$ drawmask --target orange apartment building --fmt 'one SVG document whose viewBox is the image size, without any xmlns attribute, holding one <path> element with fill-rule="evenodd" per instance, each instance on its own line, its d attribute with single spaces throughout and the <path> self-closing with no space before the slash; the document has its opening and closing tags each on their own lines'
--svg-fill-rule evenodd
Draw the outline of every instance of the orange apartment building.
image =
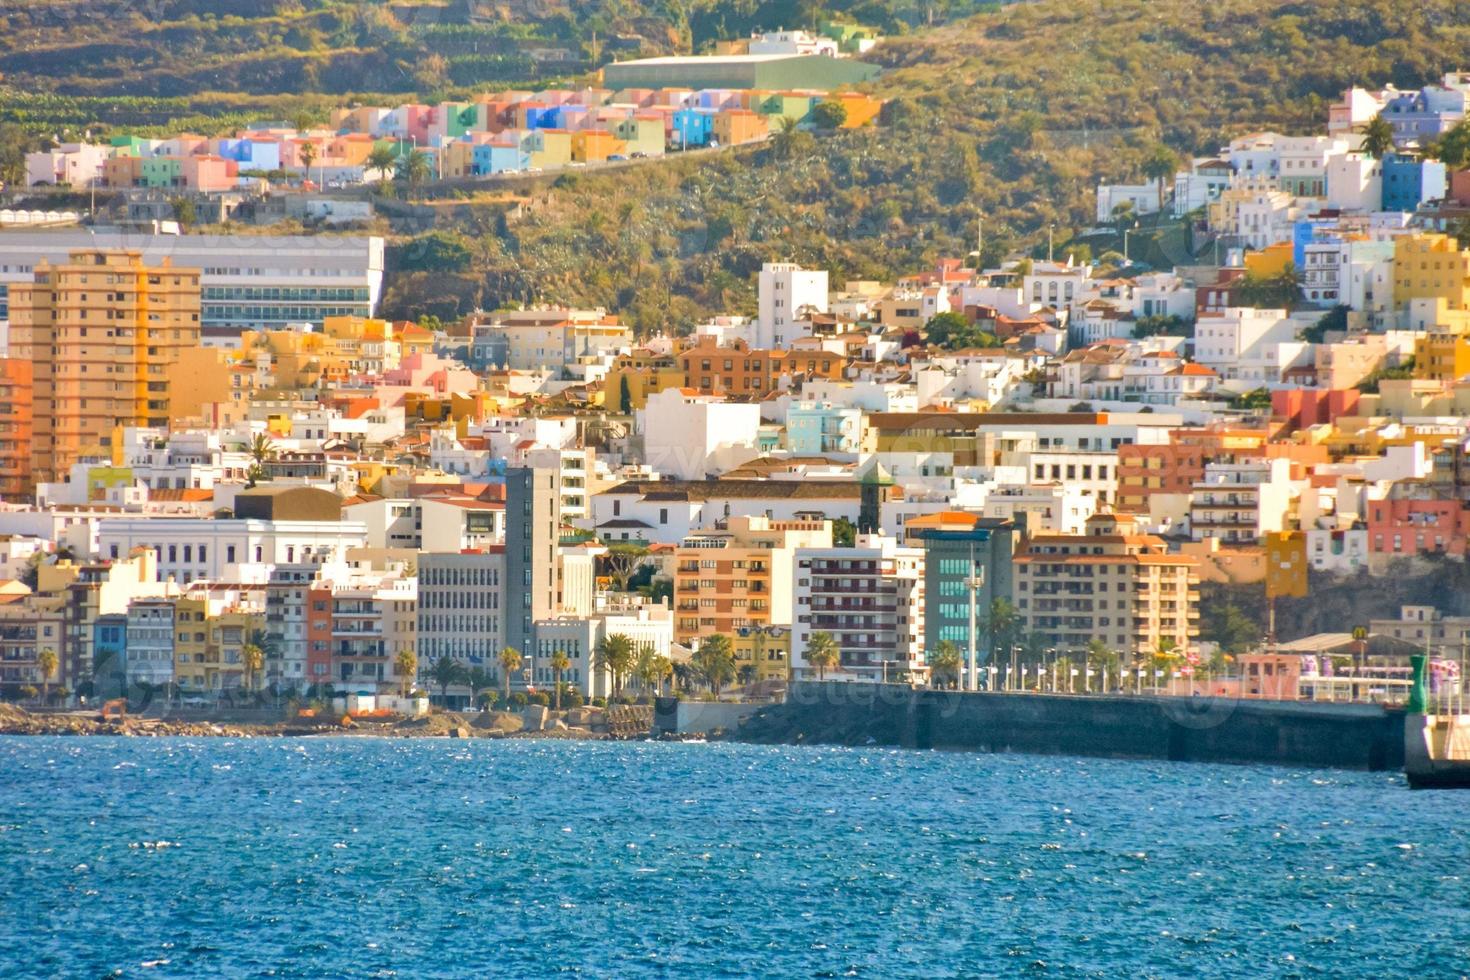
<svg viewBox="0 0 1470 980">
<path fill-rule="evenodd" d="M 64 264 L 36 263 L 32 282 L 13 285 L 10 290 L 12 356 L 29 363 L 33 380 L 31 479 L 36 482 L 57 480 L 81 457 L 110 455 L 113 432 L 119 426 L 167 428 L 171 413 L 172 371 L 179 362 L 181 351 L 200 345 L 200 270 L 145 265 L 138 250 L 78 250 Z"/>
<path fill-rule="evenodd" d="M 684 377 L 684 386 L 702 394 L 745 395 L 758 399 L 777 389 L 783 375 L 838 380 L 843 378 L 847 360 L 842 355 L 824 350 L 785 350 L 751 349 L 740 341 L 731 347 L 720 347 L 707 337 L 702 342 L 679 353 L 676 358 Z"/>
<path fill-rule="evenodd" d="M 1150 512 L 1150 498 L 1155 494 L 1190 494 L 1195 484 L 1204 478 L 1205 453 L 1201 445 L 1172 443 L 1165 444 L 1147 444 L 1127 443 L 1119 446 L 1117 473 L 1118 480 L 1117 511 L 1144 515 Z"/>
<path fill-rule="evenodd" d="M 1125 657 L 1154 654 L 1166 648 L 1182 651 L 1196 648 L 1198 639 L 1199 563 L 1197 557 L 1170 553 L 1166 541 L 1156 536 L 1138 533 L 1132 516 L 1101 514 L 1088 518 L 1083 535 L 1039 535 L 1026 541 L 1014 558 L 1016 607 L 1025 631 L 1041 635 L 1047 644 L 1062 650 L 1083 650 L 1096 638 Z"/>
<path fill-rule="evenodd" d="M 763 516 L 730 517 L 726 529 L 690 535 L 675 551 L 674 565 L 675 640 L 683 645 L 718 633 L 733 637 L 735 630 L 752 626 L 792 625 L 793 574 L 796 548 L 831 548 L 831 523 L 824 520 L 772 520 Z"/>
<path fill-rule="evenodd" d="M 27 497 L 34 486 L 31 481 L 33 416 L 33 397 L 31 365 L 29 361 L 16 358 L 0 358 L 0 501 L 18 501 Z"/>
</svg>

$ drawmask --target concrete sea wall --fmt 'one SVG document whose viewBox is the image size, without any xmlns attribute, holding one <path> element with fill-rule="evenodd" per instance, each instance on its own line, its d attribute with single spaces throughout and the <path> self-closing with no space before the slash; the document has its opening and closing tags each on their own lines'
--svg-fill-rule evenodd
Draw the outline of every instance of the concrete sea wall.
<svg viewBox="0 0 1470 980">
<path fill-rule="evenodd" d="M 772 743 L 876 744 L 912 747 L 1229 763 L 1261 763 L 1384 771 L 1403 767 L 1403 712 L 1370 705 L 1325 704 L 1220 698 L 964 693 L 831 681 L 794 683 L 785 703 L 763 709 L 744 721 L 735 737 L 742 740 Z"/>
</svg>

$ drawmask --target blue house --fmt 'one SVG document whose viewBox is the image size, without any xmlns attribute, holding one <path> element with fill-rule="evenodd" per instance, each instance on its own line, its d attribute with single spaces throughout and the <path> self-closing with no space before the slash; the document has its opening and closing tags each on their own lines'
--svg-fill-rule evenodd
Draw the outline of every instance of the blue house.
<svg viewBox="0 0 1470 980">
<path fill-rule="evenodd" d="M 828 403 L 802 402 L 789 407 L 786 421 L 788 450 L 795 456 L 812 455 L 843 454 L 856 456 L 861 451 L 862 409 L 837 406 Z"/>
<path fill-rule="evenodd" d="M 1387 211 L 1413 212 L 1426 202 L 1446 198 L 1448 190 L 1446 167 L 1441 161 L 1425 160 L 1389 153 L 1382 160 L 1382 210 Z"/>
<path fill-rule="evenodd" d="M 529 106 L 524 108 L 526 129 L 560 129 L 559 122 L 561 115 L 559 106 Z"/>
<path fill-rule="evenodd" d="M 673 145 L 684 147 L 700 147 L 708 145 L 713 136 L 714 122 L 716 113 L 713 109 L 680 109 L 673 114 L 670 140 Z"/>
<path fill-rule="evenodd" d="M 1299 271 L 1305 269 L 1307 264 L 1305 250 L 1308 245 L 1331 242 L 1341 242 L 1341 236 L 1331 229 L 1335 228 L 1335 221 L 1323 219 L 1298 219 L 1293 226 L 1293 263 Z"/>
<path fill-rule="evenodd" d="M 474 147 L 472 154 L 472 173 L 478 177 L 511 171 L 521 171 L 530 167 L 530 154 L 523 141 L 515 139 L 513 143 L 497 143 L 479 144 Z"/>
</svg>

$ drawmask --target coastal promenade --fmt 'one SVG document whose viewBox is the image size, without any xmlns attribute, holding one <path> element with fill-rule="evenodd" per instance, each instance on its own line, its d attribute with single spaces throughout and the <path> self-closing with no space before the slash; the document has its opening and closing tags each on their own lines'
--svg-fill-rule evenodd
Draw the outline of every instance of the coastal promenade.
<svg viewBox="0 0 1470 980">
<path fill-rule="evenodd" d="M 738 740 L 762 743 L 870 744 L 992 752 L 1017 752 L 1218 763 L 1257 763 L 1384 771 L 1403 767 L 1403 714 L 1400 709 L 1368 704 L 1340 704 L 1201 697 L 957 692 L 889 685 L 828 681 L 794 683 L 786 702 L 756 712 L 739 728 Z"/>
</svg>

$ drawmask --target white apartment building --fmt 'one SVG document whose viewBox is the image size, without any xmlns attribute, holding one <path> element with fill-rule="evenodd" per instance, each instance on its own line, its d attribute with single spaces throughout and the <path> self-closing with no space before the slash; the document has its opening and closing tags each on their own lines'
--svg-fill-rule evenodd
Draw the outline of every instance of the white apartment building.
<svg viewBox="0 0 1470 980">
<path fill-rule="evenodd" d="M 1140 184 L 1114 184 L 1098 183 L 1096 191 L 1096 220 L 1099 225 L 1115 221 L 1119 212 L 1139 217 L 1159 211 L 1161 195 L 1159 179 L 1150 179 Z"/>
<path fill-rule="evenodd" d="M 175 605 L 172 599 L 135 599 L 127 608 L 127 643 L 125 657 L 126 681 L 129 686 L 140 683 L 159 685 L 172 683 L 175 675 L 174 658 Z"/>
<path fill-rule="evenodd" d="M 1348 151 L 1349 145 L 1346 139 L 1323 136 L 1288 136 L 1276 135 L 1276 142 L 1279 160 L 1278 183 L 1282 190 L 1296 197 L 1323 198 L 1326 194 L 1326 165 L 1330 158 Z"/>
<path fill-rule="evenodd" d="M 76 189 L 88 188 L 102 180 L 104 165 L 112 152 L 112 147 L 82 142 L 63 143 L 52 149 L 25 153 L 26 186 L 67 184 Z"/>
<path fill-rule="evenodd" d="M 534 646 L 527 654 L 521 677 L 512 677 L 512 687 L 521 689 L 552 690 L 557 678 L 552 662 L 558 651 L 567 657 L 570 666 L 559 676 L 561 681 L 589 698 L 610 696 L 613 692 L 613 681 L 610 672 L 596 665 L 597 650 L 606 638 L 613 635 L 625 635 L 638 651 L 648 650 L 657 656 L 669 657 L 673 646 L 674 624 L 672 611 L 668 606 L 643 603 L 612 606 L 585 616 L 566 616 L 537 621 L 534 626 Z M 625 679 L 625 690 L 638 688 L 637 682 Z"/>
<path fill-rule="evenodd" d="M 1302 325 L 1289 318 L 1285 310 L 1232 307 L 1219 312 L 1202 312 L 1196 321 L 1194 361 L 1213 370 L 1226 380 L 1239 377 L 1242 361 L 1264 361 L 1263 350 L 1267 345 L 1291 342 Z"/>
<path fill-rule="evenodd" d="M 924 550 L 899 546 L 895 538 L 860 534 L 855 548 L 807 549 L 797 550 L 791 661 L 793 678 L 816 679 L 818 672 L 807 659 L 807 650 L 813 633 L 826 632 L 834 638 L 840 651 L 840 665 L 828 675 L 841 679 L 873 682 L 898 681 L 927 674 L 924 652 Z"/>
<path fill-rule="evenodd" d="M 418 611 L 416 629 L 418 659 L 425 669 L 441 658 L 448 657 L 465 665 L 498 671 L 497 657 L 504 644 L 504 616 L 509 604 L 503 601 L 505 582 L 505 555 L 503 549 L 474 553 L 423 553 L 418 560 Z"/>
<path fill-rule="evenodd" d="M 1228 544 L 1256 544 L 1263 534 L 1284 530 L 1300 487 L 1290 479 L 1290 461 L 1285 459 L 1268 459 L 1241 463 L 1210 462 L 1206 464 L 1203 479 L 1193 485 L 1189 516 L 1191 540 L 1198 541 L 1214 538 Z"/>
<path fill-rule="evenodd" d="M 671 478 L 689 480 L 700 479 L 732 469 L 758 456 L 757 442 L 761 421 L 759 404 L 727 402 L 718 397 L 693 393 L 677 388 L 667 388 L 648 397 L 645 408 L 636 412 L 637 426 L 643 437 L 643 460 L 656 471 Z"/>
<path fill-rule="evenodd" d="M 321 565 L 343 560 L 348 550 L 366 546 L 368 533 L 364 524 L 353 521 L 278 521 L 255 519 L 138 518 L 116 517 L 98 521 L 99 555 L 105 559 L 123 558 L 139 547 L 157 555 L 157 580 L 187 583 L 201 579 L 243 584 L 265 584 L 274 566 L 300 563 Z"/>
<path fill-rule="evenodd" d="M 808 333 L 809 329 L 796 326 L 799 321 L 804 321 L 810 313 L 828 313 L 829 273 L 825 270 L 807 270 L 794 263 L 764 263 L 758 277 L 758 316 L 754 347 L 758 349 L 785 349 L 798 337 Z"/>
<path fill-rule="evenodd" d="M 1083 492 L 1082 488 L 1060 483 L 1050 483 L 1001 486 L 986 495 L 981 512 L 983 517 L 1013 521 L 1019 527 L 1024 526 L 1030 534 L 1077 534 L 1083 531 L 1086 521 L 1097 511 L 1098 497 Z"/>
<path fill-rule="evenodd" d="M 926 366 L 913 368 L 915 400 L 918 404 L 912 409 L 884 408 L 883 411 L 916 411 L 919 406 L 953 405 L 970 401 L 982 402 L 989 406 L 998 405 L 1016 390 L 1033 365 L 1030 359 L 1004 352 L 984 353 L 977 352 L 972 356 L 931 358 Z"/>
<path fill-rule="evenodd" d="M 1093 497 L 1099 505 L 1110 506 L 1115 502 L 1118 488 L 1118 453 L 1114 450 L 1073 451 L 1063 450 L 1037 450 L 1027 453 L 1024 464 L 1032 484 L 1059 483 L 1079 490 L 1086 496 Z"/>
<path fill-rule="evenodd" d="M 1379 161 L 1358 153 L 1342 153 L 1329 158 L 1326 167 L 1326 207 L 1344 211 L 1377 211 L 1382 205 L 1382 167 Z"/>
<path fill-rule="evenodd" d="M 817 55 L 831 57 L 838 57 L 839 53 L 837 42 L 830 38 L 800 30 L 782 30 L 773 32 L 753 33 L 748 43 L 748 54 L 753 55 Z"/>
<path fill-rule="evenodd" d="M 916 412 L 920 404 L 915 387 L 909 384 L 871 380 L 838 381 L 824 378 L 812 378 L 802 383 L 801 396 L 803 400 L 830 404 L 837 407 L 860 409 L 865 412 Z"/>
<path fill-rule="evenodd" d="M 1180 217 L 1205 208 L 1220 198 L 1224 191 L 1230 187 L 1235 172 L 1229 162 L 1215 158 L 1197 158 L 1192 161 L 1189 169 L 1177 172 L 1174 179 L 1173 196 L 1173 213 L 1175 217 Z"/>
<path fill-rule="evenodd" d="M 1370 556 L 1368 532 L 1366 528 L 1312 528 L 1305 532 L 1308 561 L 1313 569 L 1338 575 L 1352 575 L 1368 568 Z"/>
<path fill-rule="evenodd" d="M 575 523 L 583 521 L 590 517 L 590 501 L 591 495 L 612 482 L 598 474 L 596 450 L 583 447 L 552 448 L 538 447 L 514 450 L 509 461 L 509 466 L 559 469 L 561 491 L 560 512 L 564 521 Z"/>
<path fill-rule="evenodd" d="M 1091 277 L 1091 265 L 1074 265 L 1069 258 L 1067 262 L 1034 262 L 1030 271 L 1023 278 L 1023 295 L 1033 306 L 1038 304 L 1058 310 L 1071 307 L 1074 300 L 1083 294 Z"/>
<path fill-rule="evenodd" d="M 393 693 L 413 680 L 400 674 L 396 662 L 398 655 L 407 650 L 416 651 L 418 611 L 417 579 L 396 574 L 376 575 L 353 573 L 344 579 L 320 582 L 314 592 L 319 596 L 323 590 L 330 592 L 330 678 L 312 677 L 312 681 L 330 680 L 332 684 L 356 690 L 369 690 L 375 693 Z"/>
<path fill-rule="evenodd" d="M 319 566 L 309 563 L 277 564 L 272 568 L 266 584 L 266 632 L 268 639 L 264 676 L 266 685 L 303 688 L 309 683 L 307 679 L 308 646 L 307 609 L 309 591 L 319 575 L 346 574 L 346 566 Z"/>
</svg>

